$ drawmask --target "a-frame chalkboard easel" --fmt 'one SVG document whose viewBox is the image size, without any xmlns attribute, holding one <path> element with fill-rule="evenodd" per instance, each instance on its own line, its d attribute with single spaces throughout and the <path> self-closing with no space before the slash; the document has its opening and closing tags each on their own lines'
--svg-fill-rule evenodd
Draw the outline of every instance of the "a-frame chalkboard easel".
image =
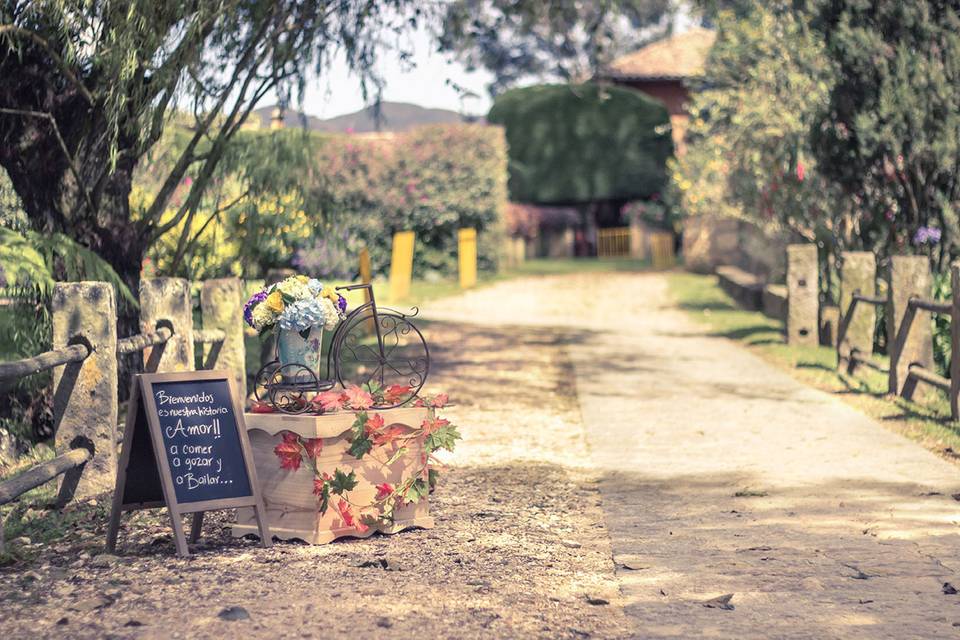
<svg viewBox="0 0 960 640">
<path fill-rule="evenodd" d="M 196 371 L 179 373 L 139 374 L 133 380 L 107 538 L 107 550 L 113 552 L 116 546 L 121 514 L 126 511 L 167 506 L 170 515 L 178 556 L 188 556 L 189 552 L 181 518 L 184 513 L 194 513 L 190 539 L 194 543 L 199 537 L 204 511 L 242 507 L 254 507 L 262 546 L 269 548 L 272 544 L 240 405 L 231 373 L 223 371 Z M 171 405 L 158 410 L 158 399 Z M 194 475 L 193 465 L 199 465 Z"/>
</svg>

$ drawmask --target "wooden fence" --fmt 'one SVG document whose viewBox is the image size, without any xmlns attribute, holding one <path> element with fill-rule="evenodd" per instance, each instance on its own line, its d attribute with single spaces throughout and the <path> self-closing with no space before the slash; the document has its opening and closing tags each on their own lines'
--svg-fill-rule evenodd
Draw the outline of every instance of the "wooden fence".
<svg viewBox="0 0 960 640">
<path fill-rule="evenodd" d="M 58 504 L 110 490 L 115 483 L 120 435 L 118 423 L 119 357 L 141 353 L 144 372 L 194 370 L 196 344 L 202 348 L 202 367 L 231 370 L 242 395 L 246 394 L 244 336 L 242 316 L 243 290 L 240 279 L 230 278 L 204 281 L 200 289 L 201 327 L 194 327 L 190 282 L 176 278 L 143 279 L 139 290 L 141 332 L 118 340 L 116 302 L 112 285 L 97 282 L 57 283 L 52 297 L 53 350 L 28 358 L 0 364 L 0 379 L 18 378 L 53 369 L 54 375 L 54 416 L 56 457 L 0 484 L 0 505 L 11 502 L 27 491 L 59 477 Z"/>
<path fill-rule="evenodd" d="M 630 227 L 618 227 L 614 228 L 601 228 L 597 230 L 597 253 L 598 257 L 625 257 L 630 255 L 631 251 L 631 232 Z"/>
</svg>

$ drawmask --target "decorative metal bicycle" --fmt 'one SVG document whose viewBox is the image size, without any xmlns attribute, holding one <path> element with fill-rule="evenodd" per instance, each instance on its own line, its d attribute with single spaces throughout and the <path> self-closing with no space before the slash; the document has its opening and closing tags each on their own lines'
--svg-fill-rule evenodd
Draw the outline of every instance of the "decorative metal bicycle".
<svg viewBox="0 0 960 640">
<path fill-rule="evenodd" d="M 419 312 L 415 306 L 410 313 L 378 307 L 370 283 L 336 287 L 337 291 L 367 290 L 368 301 L 351 311 L 338 325 L 330 338 L 323 375 L 302 363 L 281 363 L 275 345 L 275 359 L 264 365 L 256 375 L 254 394 L 258 401 L 268 402 L 277 410 L 285 413 L 298 414 L 315 410 L 311 400 L 317 393 L 330 390 L 339 383 L 344 388 L 350 385 L 378 384 L 382 389 L 395 385 L 400 389 L 407 388 L 402 394 L 392 394 L 391 400 L 374 406 L 379 409 L 398 407 L 415 397 L 426 381 L 430 365 L 429 351 L 422 332 L 409 320 Z"/>
</svg>

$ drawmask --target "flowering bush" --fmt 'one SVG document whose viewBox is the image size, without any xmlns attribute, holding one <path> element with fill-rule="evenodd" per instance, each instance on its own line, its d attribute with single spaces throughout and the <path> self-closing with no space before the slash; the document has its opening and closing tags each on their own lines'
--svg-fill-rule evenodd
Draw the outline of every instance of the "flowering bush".
<svg viewBox="0 0 960 640">
<path fill-rule="evenodd" d="M 244 306 L 244 319 L 252 327 L 262 333 L 278 326 L 283 329 L 305 332 L 316 326 L 322 326 L 327 330 L 333 330 L 342 318 L 346 309 L 346 300 L 330 287 L 325 287 L 319 280 L 298 274 L 255 293 Z"/>
<path fill-rule="evenodd" d="M 322 438 L 304 438 L 292 432 L 283 432 L 281 441 L 274 449 L 282 469 L 295 472 L 307 461 L 314 473 L 314 493 L 318 498 L 317 509 L 325 515 L 336 495 L 333 505 L 346 527 L 354 527 L 358 533 L 364 533 L 373 525 L 393 523 L 396 509 L 419 501 L 434 487 L 439 476 L 436 466 L 440 463 L 433 455 L 439 448 L 453 452 L 456 440 L 461 438 L 456 426 L 436 415 L 436 410 L 446 405 L 446 394 L 417 399 L 415 405 L 431 408 L 430 415 L 417 427 L 386 423 L 381 413 L 370 413 L 366 410 L 387 394 L 402 394 L 410 390 L 387 388 L 350 386 L 342 392 L 330 391 L 318 395 L 313 401 L 325 412 L 348 410 L 355 412 L 348 453 L 359 460 L 375 451 L 383 451 L 385 460 L 368 456 L 386 469 L 410 453 L 412 444 L 421 443 L 422 453 L 413 473 L 396 486 L 385 482 L 376 486 L 376 494 L 371 502 L 361 503 L 351 499 L 350 493 L 359 484 L 355 472 L 345 473 L 337 467 L 332 474 L 320 470 L 317 461 L 323 447 Z"/>
</svg>

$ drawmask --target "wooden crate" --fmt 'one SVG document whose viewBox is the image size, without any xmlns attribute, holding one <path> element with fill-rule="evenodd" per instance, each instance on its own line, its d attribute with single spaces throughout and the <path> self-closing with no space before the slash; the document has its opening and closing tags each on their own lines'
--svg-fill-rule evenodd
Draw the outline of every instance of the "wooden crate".
<svg viewBox="0 0 960 640">
<path fill-rule="evenodd" d="M 282 469 L 274 449 L 282 440 L 282 432 L 289 431 L 306 438 L 323 438 L 323 449 L 317 461 L 319 470 L 331 474 L 338 468 L 345 473 L 355 471 L 359 484 L 349 495 L 354 502 L 365 504 L 373 501 L 377 485 L 384 482 L 397 486 L 421 468 L 422 442 L 408 445 L 409 452 L 387 468 L 385 464 L 395 451 L 394 446 L 377 447 L 359 461 L 348 452 L 354 413 L 338 412 L 328 415 L 245 414 L 246 425 L 271 533 L 281 539 L 300 539 L 313 544 L 326 544 L 341 536 L 367 537 L 375 531 L 394 533 L 412 527 L 432 528 L 435 524 L 429 513 L 428 497 L 421 498 L 419 502 L 396 509 L 393 523 L 388 526 L 372 526 L 364 534 L 345 524 L 333 504 L 338 497 L 332 495 L 330 507 L 322 517 L 317 510 L 318 499 L 313 493 L 314 470 L 306 459 L 297 471 Z M 416 428 L 429 416 L 428 408 L 400 408 L 381 411 L 369 410 L 368 415 L 382 414 L 386 425 L 398 424 Z M 257 532 L 253 509 L 242 508 L 237 511 L 237 522 L 231 530 L 235 537 Z"/>
</svg>

